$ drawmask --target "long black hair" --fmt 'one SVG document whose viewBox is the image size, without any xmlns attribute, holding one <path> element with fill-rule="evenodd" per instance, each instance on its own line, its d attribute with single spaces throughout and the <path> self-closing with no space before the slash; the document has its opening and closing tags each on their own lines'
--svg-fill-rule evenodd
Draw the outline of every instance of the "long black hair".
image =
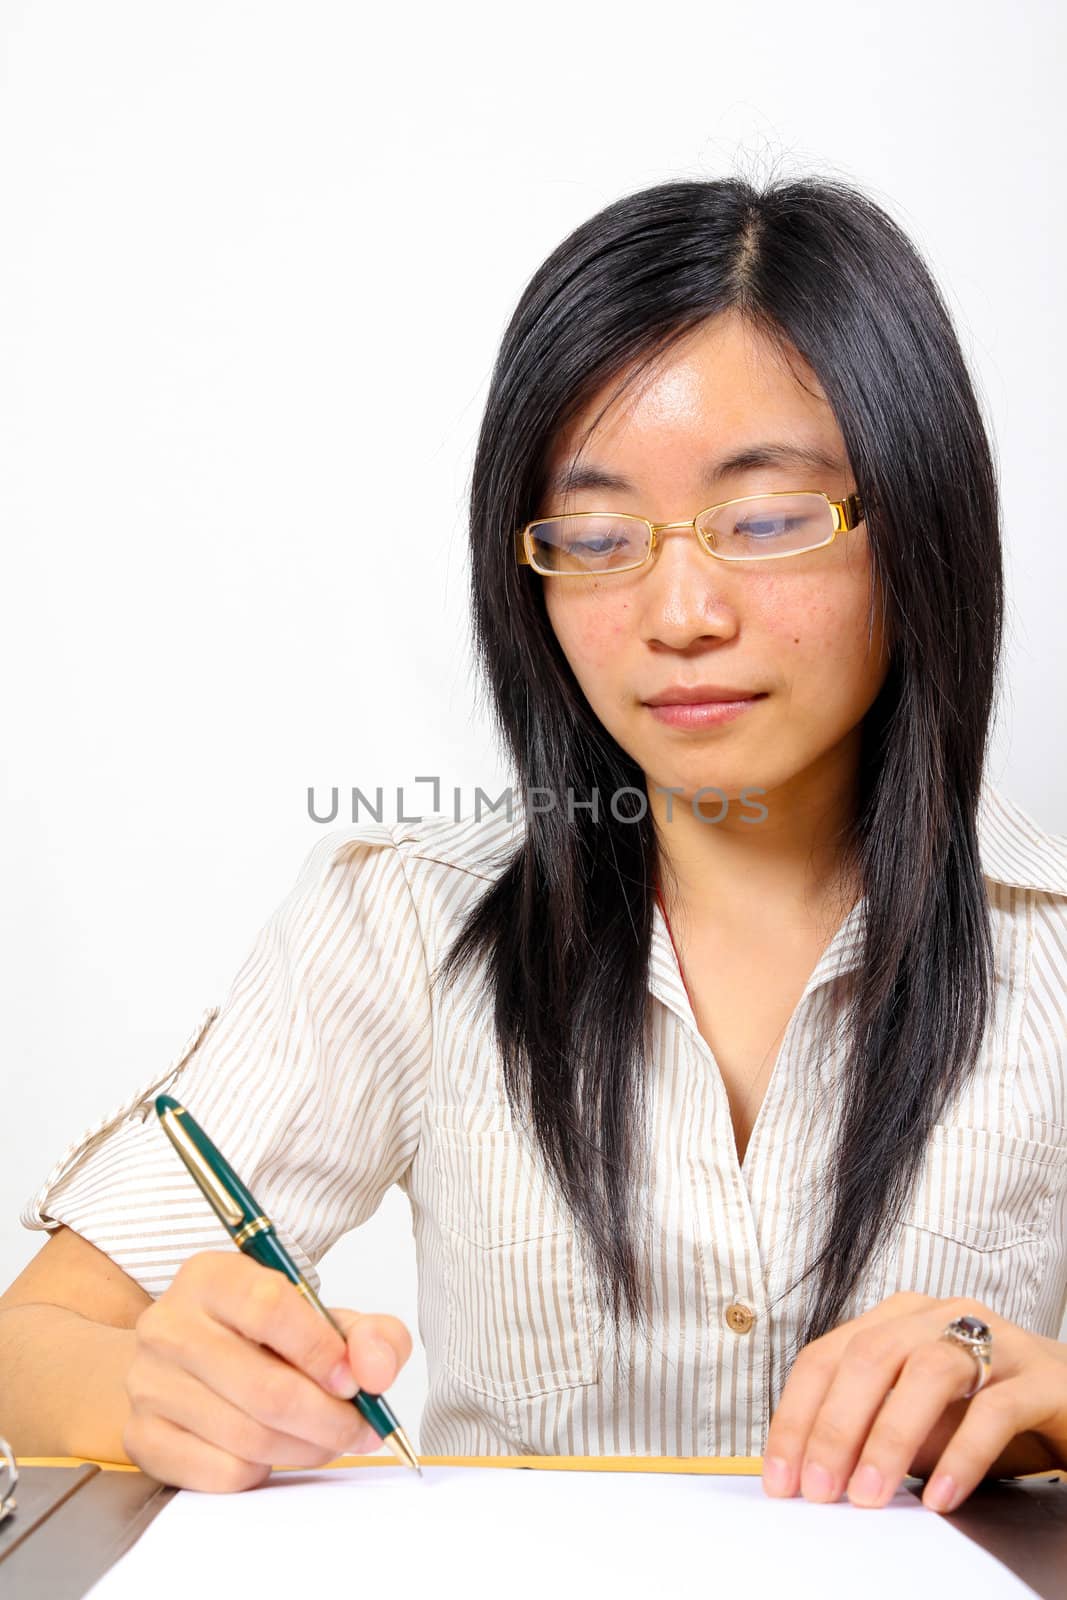
<svg viewBox="0 0 1067 1600">
<path fill-rule="evenodd" d="M 805 1276 L 818 1272 L 801 1344 L 834 1327 L 868 1260 L 905 1204 L 933 1125 L 974 1067 L 994 984 L 992 944 L 975 817 L 1001 649 L 1003 582 L 996 476 L 980 409 L 946 305 L 913 244 L 883 209 L 850 184 L 819 178 L 776 180 L 761 187 L 739 179 L 665 182 L 615 201 L 565 237 L 527 284 L 501 342 L 479 434 L 470 498 L 473 629 L 497 724 L 514 764 L 526 819 L 523 841 L 465 921 L 436 975 L 447 979 L 484 957 L 510 1106 L 530 1131 L 591 1252 L 603 1308 L 645 1323 L 649 1301 L 634 1204 L 645 1178 L 650 995 L 647 984 L 655 885 L 661 866 L 653 822 L 581 807 L 583 797 L 645 787 L 645 775 L 590 710 L 547 618 L 540 577 L 515 563 L 515 531 L 541 512 L 547 454 L 558 434 L 606 383 L 631 379 L 703 321 L 730 310 L 805 359 L 820 381 L 843 436 L 859 493 L 891 647 L 886 680 L 862 723 L 857 815 L 847 839 L 866 898 L 865 955 L 849 998 L 839 1139 L 827 1172 L 825 1237 Z M 528 803 L 534 789 L 561 797 L 547 809 Z"/>
</svg>

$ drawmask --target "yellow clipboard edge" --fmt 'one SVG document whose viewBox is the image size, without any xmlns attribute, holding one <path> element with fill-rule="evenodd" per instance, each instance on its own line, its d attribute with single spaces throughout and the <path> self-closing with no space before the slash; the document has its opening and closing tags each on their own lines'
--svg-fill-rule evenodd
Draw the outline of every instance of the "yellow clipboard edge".
<svg viewBox="0 0 1067 1600">
<path fill-rule="evenodd" d="M 422 1466 L 455 1466 L 581 1470 L 738 1475 L 762 1475 L 762 1457 L 697 1458 L 621 1456 L 478 1456 L 420 1455 L 418 1459 Z M 327 1463 L 321 1468 L 274 1466 L 272 1472 L 298 1472 L 358 1466 L 390 1466 L 404 1470 L 404 1465 L 390 1453 L 344 1456 Z M 17 1466 L 76 1466 L 84 1464 L 88 1458 L 52 1458 L 16 1457 Z M 132 1472 L 141 1470 L 131 1464 L 93 1460 L 103 1470 Z"/>
</svg>

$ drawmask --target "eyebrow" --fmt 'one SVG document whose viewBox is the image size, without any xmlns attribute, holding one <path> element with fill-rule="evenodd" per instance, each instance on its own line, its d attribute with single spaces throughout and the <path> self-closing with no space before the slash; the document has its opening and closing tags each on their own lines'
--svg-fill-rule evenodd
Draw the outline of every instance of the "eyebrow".
<svg viewBox="0 0 1067 1600">
<path fill-rule="evenodd" d="M 700 481 L 703 488 L 711 488 L 726 477 L 761 468 L 783 465 L 794 465 L 825 470 L 840 475 L 845 469 L 844 463 L 836 456 L 815 446 L 768 442 L 747 446 L 723 458 L 706 463 Z M 591 489 L 603 489 L 626 493 L 636 493 L 636 486 L 626 478 L 592 463 L 580 463 L 573 460 L 564 464 L 549 480 L 548 491 L 555 494 L 566 494 Z"/>
</svg>

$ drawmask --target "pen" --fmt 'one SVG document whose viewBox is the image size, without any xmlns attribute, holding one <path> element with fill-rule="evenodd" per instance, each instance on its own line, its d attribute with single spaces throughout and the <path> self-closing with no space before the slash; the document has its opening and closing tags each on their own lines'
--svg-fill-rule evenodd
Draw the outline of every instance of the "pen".
<svg viewBox="0 0 1067 1600">
<path fill-rule="evenodd" d="M 164 1129 L 193 1178 L 239 1249 L 265 1266 L 283 1272 L 306 1299 L 348 1343 L 345 1334 L 314 1291 L 279 1240 L 273 1224 L 186 1108 L 166 1094 L 156 1097 L 155 1108 Z M 402 1462 L 421 1474 L 416 1453 L 384 1397 L 359 1389 L 351 1401 Z"/>
</svg>

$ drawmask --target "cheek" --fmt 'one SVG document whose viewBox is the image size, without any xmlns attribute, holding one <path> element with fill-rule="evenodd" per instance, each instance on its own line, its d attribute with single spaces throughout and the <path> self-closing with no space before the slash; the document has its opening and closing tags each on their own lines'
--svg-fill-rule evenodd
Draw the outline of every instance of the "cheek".
<svg viewBox="0 0 1067 1600">
<path fill-rule="evenodd" d="M 632 605 L 622 599 L 619 603 L 594 605 L 558 603 L 548 605 L 549 618 L 562 648 L 577 676 L 581 679 L 583 667 L 602 671 L 607 664 L 620 662 L 632 628 Z"/>
<path fill-rule="evenodd" d="M 839 640 L 838 605 L 826 585 L 813 582 L 800 585 L 784 576 L 780 578 L 769 577 L 761 583 L 759 592 L 749 610 L 749 624 L 767 643 L 778 667 L 789 677 L 817 666 L 836 648 Z"/>
<path fill-rule="evenodd" d="M 839 674 L 846 666 L 851 677 L 864 673 L 868 649 L 868 593 L 866 583 L 857 583 L 854 576 L 843 582 L 814 578 L 801 586 L 783 579 L 769 579 L 760 596 L 760 626 L 766 637 L 776 640 L 780 649 L 780 664 L 787 670 L 801 665 L 822 677 Z M 871 639 L 872 671 L 878 656 L 877 630 Z"/>
</svg>

